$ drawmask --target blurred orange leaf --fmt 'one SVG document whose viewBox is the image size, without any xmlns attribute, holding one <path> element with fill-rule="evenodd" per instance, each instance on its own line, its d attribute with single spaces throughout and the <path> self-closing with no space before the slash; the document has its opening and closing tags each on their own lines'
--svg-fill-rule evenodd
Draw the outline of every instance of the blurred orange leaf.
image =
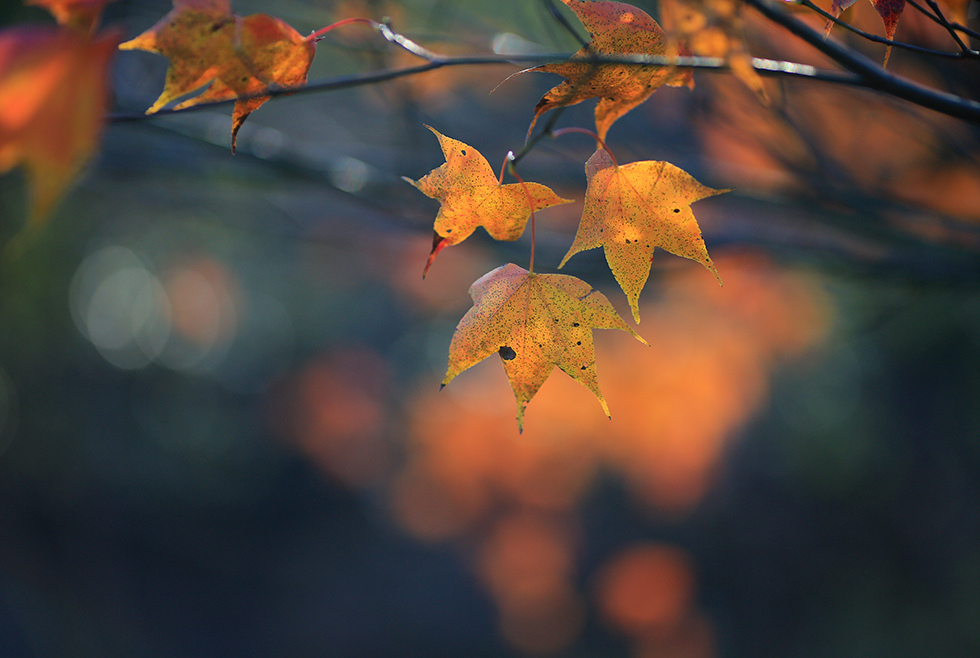
<svg viewBox="0 0 980 658">
<path fill-rule="evenodd" d="M 173 0 L 174 8 L 155 25 L 137 37 L 120 45 L 120 50 L 136 49 L 159 53 L 170 59 L 164 90 L 154 104 L 147 110 L 147 114 L 155 113 L 171 102 L 211 84 L 202 94 L 178 104 L 174 109 L 181 109 L 202 103 L 238 99 L 233 110 L 232 149 L 234 153 L 237 133 L 248 115 L 268 100 L 269 96 L 253 96 L 273 87 L 290 88 L 304 86 L 315 51 L 315 42 L 302 36 L 282 20 L 262 13 L 242 17 L 232 13 L 229 0 Z"/>
<path fill-rule="evenodd" d="M 604 139 L 608 130 L 616 120 L 643 102 L 657 89 L 665 84 L 676 86 L 691 85 L 690 71 L 676 72 L 667 67 L 605 64 L 599 65 L 576 61 L 600 55 L 619 55 L 638 54 L 675 56 L 679 53 L 668 41 L 660 25 L 645 12 L 629 4 L 607 1 L 562 0 L 572 9 L 589 32 L 592 40 L 567 62 L 538 66 L 519 72 L 533 71 L 555 73 L 568 79 L 546 93 L 535 107 L 535 114 L 528 131 L 529 136 L 539 116 L 552 109 L 576 104 L 591 98 L 599 98 L 595 111 L 596 129 L 600 139 Z"/>
<path fill-rule="evenodd" d="M 427 125 L 439 140 L 446 162 L 419 180 L 404 179 L 428 196 L 438 200 L 441 206 L 434 223 L 435 239 L 423 275 L 427 272 L 435 257 L 444 247 L 457 244 L 469 237 L 478 226 L 483 226 L 495 240 L 516 241 L 523 233 L 531 212 L 572 201 L 560 197 L 544 185 L 532 182 L 503 184 L 499 181 L 489 163 L 478 150 L 462 142 L 445 136 Z"/>
<path fill-rule="evenodd" d="M 26 0 L 25 4 L 44 7 L 55 17 L 59 24 L 67 26 L 88 33 L 94 30 L 104 6 L 115 0 Z"/>
<path fill-rule="evenodd" d="M 96 150 L 107 104 L 107 68 L 119 41 L 114 34 L 97 40 L 70 30 L 36 27 L 23 27 L 0 32 L 0 173 L 22 164 L 26 168 L 29 180 L 31 208 L 30 223 L 38 222 L 47 217 L 81 168 Z"/>
<path fill-rule="evenodd" d="M 622 329 L 647 344 L 616 312 L 604 295 L 579 279 L 567 275 L 531 273 L 513 263 L 488 272 L 469 288 L 474 304 L 458 324 L 449 348 L 449 363 L 443 386 L 447 385 L 460 373 L 495 353 L 499 354 L 518 403 L 517 417 L 519 429 L 523 430 L 523 416 L 527 404 L 548 377 L 556 365 L 595 394 L 608 417 L 610 411 L 598 387 L 592 329 Z"/>
<path fill-rule="evenodd" d="M 663 26 L 667 33 L 679 40 L 679 49 L 699 56 L 724 58 L 728 63 L 734 76 L 752 90 L 764 104 L 768 104 L 768 95 L 761 77 L 752 65 L 752 59 L 745 46 L 744 29 L 740 13 L 741 3 L 737 0 L 662 0 L 660 7 Z"/>
<path fill-rule="evenodd" d="M 677 167 L 667 162 L 643 161 L 618 166 L 605 149 L 598 149 L 585 165 L 588 182 L 582 219 L 572 245 L 560 264 L 559 269 L 574 255 L 582 251 L 602 246 L 611 271 L 628 298 L 634 318 L 639 324 L 638 299 L 648 277 L 655 248 L 660 247 L 674 254 L 700 262 L 722 282 L 709 256 L 690 204 L 698 200 L 727 191 L 708 188 Z"/>
</svg>

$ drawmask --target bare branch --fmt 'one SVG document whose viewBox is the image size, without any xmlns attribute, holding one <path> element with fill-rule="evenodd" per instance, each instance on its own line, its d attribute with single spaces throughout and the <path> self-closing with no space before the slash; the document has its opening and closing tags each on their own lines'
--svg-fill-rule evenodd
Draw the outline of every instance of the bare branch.
<svg viewBox="0 0 980 658">
<path fill-rule="evenodd" d="M 783 27 L 832 59 L 846 69 L 860 77 L 865 87 L 956 118 L 980 124 L 980 103 L 921 85 L 890 73 L 868 58 L 829 39 L 786 11 L 771 0 L 744 0 L 747 5 L 751 6 L 766 18 Z"/>
</svg>

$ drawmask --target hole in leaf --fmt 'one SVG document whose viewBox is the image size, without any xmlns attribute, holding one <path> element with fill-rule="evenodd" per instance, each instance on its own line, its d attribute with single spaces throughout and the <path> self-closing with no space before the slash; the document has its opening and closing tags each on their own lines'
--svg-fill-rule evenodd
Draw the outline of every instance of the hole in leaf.
<svg viewBox="0 0 980 658">
<path fill-rule="evenodd" d="M 466 155 L 466 150 L 464 149 L 461 150 L 461 155 L 464 156 Z"/>
<path fill-rule="evenodd" d="M 674 213 L 679 213 L 680 211 L 680 209 L 679 208 L 676 208 L 674 209 L 673 210 Z"/>
<path fill-rule="evenodd" d="M 499 351 L 500 357 L 504 360 L 511 360 L 516 358 L 516 353 L 511 347 L 507 346 L 500 346 Z"/>
</svg>

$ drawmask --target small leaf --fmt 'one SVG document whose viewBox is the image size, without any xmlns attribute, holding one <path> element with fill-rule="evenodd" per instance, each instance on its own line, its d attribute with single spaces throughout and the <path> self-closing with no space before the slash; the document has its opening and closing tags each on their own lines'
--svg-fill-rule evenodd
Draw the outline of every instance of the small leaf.
<svg viewBox="0 0 980 658">
<path fill-rule="evenodd" d="M 654 249 L 659 247 L 677 255 L 700 262 L 722 282 L 708 254 L 699 227 L 689 205 L 695 201 L 727 191 L 708 188 L 677 167 L 667 162 L 643 161 L 617 166 L 605 150 L 599 148 L 585 165 L 588 182 L 582 219 L 572 245 L 559 266 L 563 267 L 572 256 L 582 251 L 602 246 L 610 268 L 629 301 L 634 318 L 639 323 L 638 299 L 649 275 Z"/>
<path fill-rule="evenodd" d="M 518 429 L 523 430 L 523 418 L 526 407 L 556 365 L 595 394 L 608 417 L 609 409 L 598 387 L 592 330 L 600 328 L 624 330 L 645 344 L 644 340 L 621 319 L 604 295 L 581 280 L 568 275 L 531 273 L 514 264 L 508 264 L 486 274 L 471 286 L 470 291 L 474 304 L 461 320 L 453 336 L 449 351 L 449 363 L 443 386 L 447 385 L 460 373 L 495 353 L 499 354 L 517 400 Z"/>
<path fill-rule="evenodd" d="M 443 135 L 431 127 L 426 126 L 438 137 L 446 162 L 419 180 L 404 179 L 428 196 L 439 201 L 441 206 L 434 223 L 435 237 L 431 254 L 425 268 L 426 273 L 439 250 L 457 244 L 469 237 L 478 226 L 483 226 L 496 241 L 515 241 L 522 235 L 531 212 L 572 201 L 560 197 L 544 185 L 532 182 L 501 184 L 487 160 L 474 147 Z"/>
</svg>

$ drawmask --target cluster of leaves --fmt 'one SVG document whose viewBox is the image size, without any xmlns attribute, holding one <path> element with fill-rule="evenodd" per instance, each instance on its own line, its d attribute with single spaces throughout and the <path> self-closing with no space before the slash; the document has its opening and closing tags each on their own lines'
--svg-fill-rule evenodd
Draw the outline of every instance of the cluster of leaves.
<svg viewBox="0 0 980 658">
<path fill-rule="evenodd" d="M 412 184 L 442 204 L 434 224 L 435 238 L 424 272 L 443 248 L 462 242 L 480 225 L 496 240 L 517 240 L 531 223 L 531 250 L 528 270 L 510 263 L 483 276 L 469 289 L 475 305 L 460 322 L 451 344 L 445 385 L 467 368 L 497 352 L 517 398 L 519 427 L 527 404 L 556 365 L 591 390 L 609 414 L 598 385 L 591 329 L 619 328 L 642 340 L 617 314 L 606 297 L 578 278 L 534 272 L 534 223 L 536 211 L 568 202 L 540 183 L 523 181 L 515 165 L 542 137 L 588 131 L 599 146 L 585 165 L 587 184 L 582 217 L 572 245 L 558 267 L 581 251 L 602 247 L 611 270 L 627 298 L 635 321 L 639 323 L 639 298 L 649 276 L 655 248 L 697 261 L 718 277 L 690 207 L 693 202 L 718 193 L 668 162 L 644 161 L 619 165 L 604 140 L 612 125 L 663 85 L 693 87 L 692 67 L 728 68 L 765 103 L 769 99 L 759 70 L 863 85 L 954 116 L 980 121 L 980 104 L 897 78 L 833 43 L 820 41 L 808 27 L 767 0 L 662 0 L 660 10 L 667 31 L 637 6 L 604 0 L 562 0 L 585 26 L 590 38 L 567 61 L 546 63 L 522 71 L 554 73 L 567 79 L 546 93 L 535 106 L 526 144 L 517 156 L 510 152 L 498 177 L 478 150 L 434 130 L 447 162 Z M 233 100 L 231 148 L 245 119 L 272 96 L 305 89 L 317 42 L 328 31 L 349 23 L 367 23 L 404 50 L 429 61 L 427 65 L 365 77 L 364 84 L 454 63 L 367 18 L 348 18 L 304 37 L 280 19 L 264 14 L 234 15 L 229 0 L 173 0 L 173 9 L 146 32 L 123 44 L 115 31 L 96 31 L 103 7 L 112 0 L 27 0 L 50 10 L 59 25 L 20 27 L 0 32 L 0 174 L 22 164 L 28 175 L 32 226 L 47 216 L 97 146 L 107 110 L 107 68 L 116 49 L 144 50 L 165 55 L 170 62 L 163 91 L 146 113 Z M 741 10 L 746 4 L 832 57 L 847 73 L 823 73 L 789 62 L 752 59 L 745 46 Z M 552 129 L 562 108 L 595 98 L 595 132 L 578 128 Z M 871 0 L 885 23 L 886 63 L 906 0 Z M 977 36 L 959 23 L 949 23 L 932 0 L 928 1 L 937 20 L 958 44 L 960 57 L 980 57 L 959 35 Z M 807 0 L 798 3 L 828 18 L 827 32 L 853 0 L 834 0 L 829 13 Z M 945 0 L 954 20 L 966 21 L 964 0 Z M 534 133 L 538 118 L 554 109 L 545 129 Z M 517 183 L 502 183 L 508 170 Z"/>
<path fill-rule="evenodd" d="M 434 243 L 426 271 L 439 251 L 466 238 L 481 225 L 497 240 L 517 240 L 530 219 L 532 223 L 531 263 L 528 271 L 511 262 L 481 277 L 469 290 L 475 304 L 460 322 L 451 342 L 444 386 L 463 371 L 497 352 L 517 399 L 517 423 L 522 429 L 525 407 L 556 366 L 591 390 L 608 416 L 610 412 L 598 386 L 592 329 L 621 329 L 646 342 L 620 318 L 606 297 L 582 280 L 568 275 L 535 273 L 533 265 L 533 225 L 535 212 L 567 201 L 539 183 L 524 182 L 513 167 L 514 155 L 509 153 L 498 180 L 487 160 L 471 146 L 435 132 L 447 162 L 412 184 L 442 205 L 435 221 Z M 717 276 L 689 204 L 720 192 L 704 186 L 682 170 L 667 162 L 643 161 L 620 166 L 603 141 L 613 122 L 647 99 L 660 85 L 691 85 L 690 73 L 667 67 L 589 62 L 597 55 L 677 55 L 679 51 L 652 17 L 630 4 L 605 1 L 563 0 L 587 27 L 592 39 L 568 61 L 526 70 L 561 74 L 567 80 L 546 93 L 534 109 L 529 138 L 539 117 L 547 111 L 598 97 L 595 114 L 597 149 L 586 164 L 587 187 L 583 213 L 574 241 L 558 268 L 580 251 L 602 247 L 611 271 L 628 298 L 634 319 L 639 323 L 639 296 L 650 274 L 653 253 L 657 247 L 699 262 Z M 509 169 L 519 183 L 503 184 L 503 171 Z"/>
</svg>

